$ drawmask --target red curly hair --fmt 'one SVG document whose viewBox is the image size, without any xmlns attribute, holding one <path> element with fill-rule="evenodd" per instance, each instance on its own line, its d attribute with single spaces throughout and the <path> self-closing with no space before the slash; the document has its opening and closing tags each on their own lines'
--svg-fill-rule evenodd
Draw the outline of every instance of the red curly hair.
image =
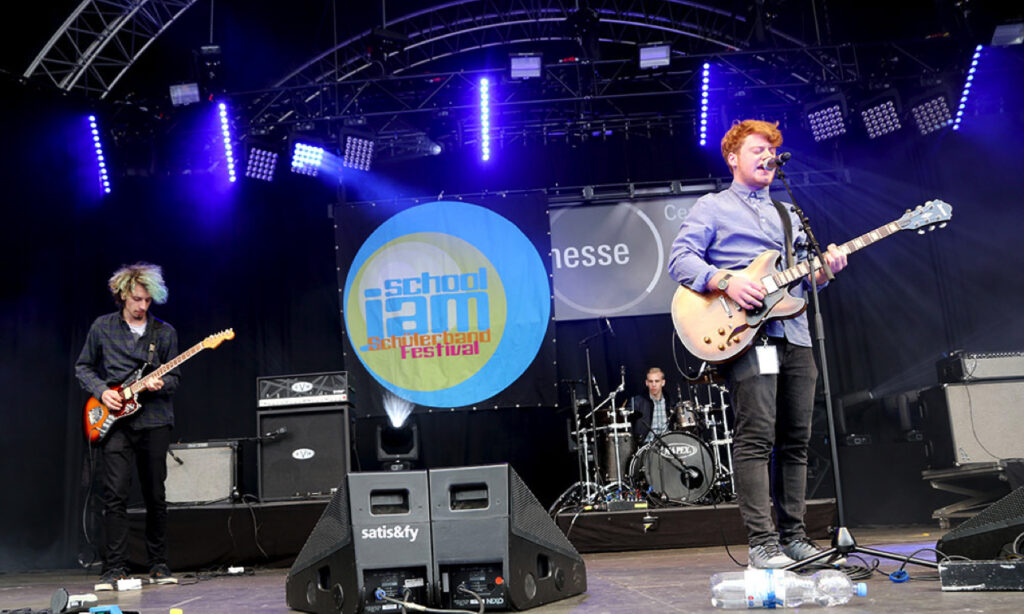
<svg viewBox="0 0 1024 614">
<path fill-rule="evenodd" d="M 766 121 L 749 119 L 741 122 L 734 122 L 731 128 L 723 137 L 721 143 L 721 149 L 723 157 L 728 165 L 728 157 L 730 153 L 738 154 L 746 137 L 753 134 L 762 135 L 772 147 L 780 147 L 783 141 L 782 135 L 778 128 L 778 122 L 771 123 Z"/>
</svg>

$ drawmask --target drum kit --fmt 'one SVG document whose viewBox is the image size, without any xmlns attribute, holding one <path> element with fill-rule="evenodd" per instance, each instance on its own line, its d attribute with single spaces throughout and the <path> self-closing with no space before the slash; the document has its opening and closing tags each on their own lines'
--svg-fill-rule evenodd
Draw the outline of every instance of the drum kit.
<svg viewBox="0 0 1024 614">
<path fill-rule="evenodd" d="M 620 390 L 612 391 L 608 398 L 591 410 L 586 401 L 572 401 L 579 410 L 575 414 L 575 429 L 572 434 L 578 453 L 581 477 L 579 499 L 584 504 L 617 500 L 645 501 L 655 505 L 703 504 L 735 499 L 732 456 L 732 432 L 725 387 L 711 376 L 690 385 L 690 399 L 677 401 L 668 410 L 668 430 L 657 435 L 652 433 L 637 445 L 634 439 L 634 425 L 639 415 L 628 402 L 616 408 L 615 397 Z"/>
</svg>

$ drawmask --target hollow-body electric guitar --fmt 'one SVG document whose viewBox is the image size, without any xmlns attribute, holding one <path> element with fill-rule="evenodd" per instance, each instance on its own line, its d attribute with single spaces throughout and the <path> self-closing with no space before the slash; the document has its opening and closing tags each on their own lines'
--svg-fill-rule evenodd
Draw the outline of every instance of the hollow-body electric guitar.
<svg viewBox="0 0 1024 614">
<path fill-rule="evenodd" d="M 98 442 L 106 435 L 117 420 L 130 416 L 142 408 L 138 400 L 138 394 L 146 389 L 145 379 L 158 378 L 197 354 L 204 349 L 214 349 L 225 340 L 233 339 L 235 335 L 232 329 L 227 329 L 218 333 L 211 335 L 153 371 L 143 376 L 142 369 L 138 370 L 121 385 L 111 388 L 119 394 L 123 407 L 119 410 L 111 410 L 94 397 L 90 397 L 85 406 L 84 417 L 85 434 L 90 442 Z"/>
<path fill-rule="evenodd" d="M 811 272 L 811 261 L 805 261 L 782 271 L 777 270 L 782 254 L 777 250 L 764 251 L 747 267 L 734 273 L 760 282 L 767 292 L 760 308 L 745 310 L 723 292 L 717 291 L 698 293 L 682 285 L 676 290 L 671 307 L 671 314 L 675 328 L 685 348 L 696 357 L 710 363 L 724 363 L 738 356 L 748 349 L 763 325 L 769 320 L 796 317 L 806 309 L 806 299 L 794 297 L 787 291 Z M 909 210 L 900 218 L 839 246 L 846 255 L 902 230 L 922 229 L 927 226 L 932 230 L 951 219 L 952 206 L 942 200 L 931 200 L 913 210 Z M 814 259 L 814 270 L 821 268 L 818 260 Z"/>
</svg>

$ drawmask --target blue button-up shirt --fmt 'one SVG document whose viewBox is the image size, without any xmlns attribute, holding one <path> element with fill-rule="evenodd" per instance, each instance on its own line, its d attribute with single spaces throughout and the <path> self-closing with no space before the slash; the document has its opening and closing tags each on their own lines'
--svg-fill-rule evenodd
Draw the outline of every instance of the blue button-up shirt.
<svg viewBox="0 0 1024 614">
<path fill-rule="evenodd" d="M 752 193 L 749 188 L 734 182 L 728 189 L 721 192 L 708 194 L 698 199 L 682 223 L 671 250 L 668 272 L 674 280 L 698 292 L 705 292 L 708 281 L 721 269 L 733 270 L 744 268 L 763 252 L 770 249 L 776 249 L 783 255 L 779 266 L 785 267 L 785 237 L 779 214 L 770 197 L 767 186 Z M 762 330 L 771 337 L 784 337 L 793 344 L 810 348 L 811 344 L 806 312 L 795 318 L 769 321 Z M 786 208 L 796 245 L 802 245 L 805 241 L 798 219 Z M 806 280 L 789 291 L 796 298 L 804 295 Z M 796 250 L 797 261 L 806 257 L 805 250 Z"/>
</svg>

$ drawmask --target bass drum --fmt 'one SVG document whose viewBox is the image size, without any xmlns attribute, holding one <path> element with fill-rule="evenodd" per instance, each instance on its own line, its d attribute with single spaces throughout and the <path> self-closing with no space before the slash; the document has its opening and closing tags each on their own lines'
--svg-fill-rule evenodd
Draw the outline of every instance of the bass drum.
<svg viewBox="0 0 1024 614">
<path fill-rule="evenodd" d="M 696 503 L 706 496 L 715 481 L 716 469 L 712 455 L 707 445 L 691 434 L 678 432 L 667 432 L 662 435 L 660 440 L 654 439 L 639 449 L 630 466 L 630 472 L 635 484 L 646 484 L 649 488 L 649 494 L 657 499 L 682 503 Z"/>
</svg>

